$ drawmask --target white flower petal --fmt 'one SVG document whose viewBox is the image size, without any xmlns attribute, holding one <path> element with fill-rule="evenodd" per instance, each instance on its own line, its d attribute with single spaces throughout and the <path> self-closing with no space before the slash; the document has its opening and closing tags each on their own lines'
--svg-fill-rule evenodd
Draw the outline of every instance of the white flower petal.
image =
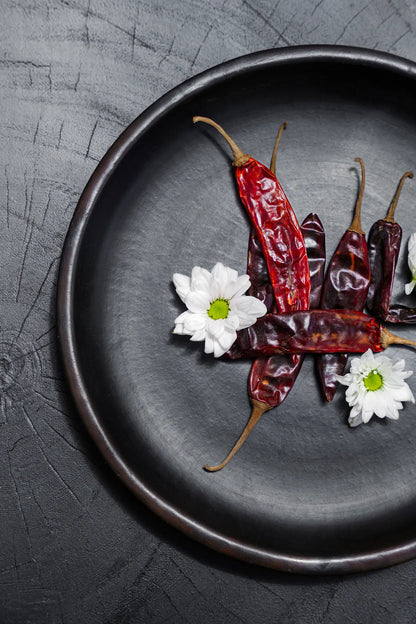
<svg viewBox="0 0 416 624">
<path fill-rule="evenodd" d="M 227 349 L 224 350 L 221 346 L 218 341 L 214 341 L 214 357 L 218 358 L 219 357 L 220 357 L 225 353 Z"/>
<path fill-rule="evenodd" d="M 204 352 L 208 354 L 214 352 L 214 341 L 208 334 L 205 339 L 205 341 Z"/>
<path fill-rule="evenodd" d="M 361 410 L 357 413 L 353 413 L 353 410 L 351 410 L 348 420 L 348 423 L 351 428 L 356 427 L 363 423 L 362 417 L 361 414 Z"/>
<path fill-rule="evenodd" d="M 225 328 L 225 324 L 224 319 L 220 319 L 216 320 L 209 318 L 208 317 L 207 323 L 206 325 L 208 334 L 213 338 L 218 339 L 223 333 Z"/>
<path fill-rule="evenodd" d="M 265 304 L 255 297 L 249 296 L 240 296 L 233 298 L 230 302 L 230 310 L 238 315 L 240 319 L 240 329 L 252 325 L 256 319 L 266 314 L 267 310 Z"/>
<path fill-rule="evenodd" d="M 228 299 L 232 299 L 234 297 L 238 297 L 244 294 L 250 287 L 251 283 L 248 275 L 243 275 L 239 277 L 234 281 L 230 281 L 224 291 L 224 297 Z"/>
<path fill-rule="evenodd" d="M 228 275 L 226 267 L 220 262 L 217 262 L 211 271 L 211 279 L 216 282 L 221 289 L 224 289 L 229 280 L 228 279 Z M 222 293 L 220 296 L 223 297 Z M 237 273 L 236 276 L 237 278 Z"/>
<path fill-rule="evenodd" d="M 413 277 L 415 278 L 416 270 L 416 233 L 412 233 L 410 237 L 408 243 L 408 265 Z"/>
<path fill-rule="evenodd" d="M 216 279 L 211 277 L 208 290 L 208 293 L 210 301 L 212 302 L 218 299 L 224 299 L 223 294 L 223 289 L 221 283 L 216 280 Z"/>
<path fill-rule="evenodd" d="M 228 316 L 225 320 L 225 324 L 226 328 L 233 330 L 237 330 L 239 327 L 240 322 L 239 318 L 237 314 L 230 310 Z"/>
<path fill-rule="evenodd" d="M 416 279 L 412 279 L 412 281 L 404 285 L 405 293 L 406 295 L 410 295 L 412 292 L 416 284 Z"/>
<path fill-rule="evenodd" d="M 177 273 L 173 274 L 173 282 L 177 293 L 183 302 L 185 302 L 185 300 L 190 291 L 190 277 Z"/>
<path fill-rule="evenodd" d="M 202 291 L 207 292 L 211 278 L 210 272 L 203 268 L 196 265 L 192 270 L 191 274 L 190 285 L 190 289 L 193 291 Z"/>
<path fill-rule="evenodd" d="M 175 326 L 172 333 L 180 335 L 186 335 L 186 333 L 184 331 L 184 329 L 183 324 L 179 323 L 175 325 Z"/>
<path fill-rule="evenodd" d="M 205 327 L 199 330 L 196 330 L 193 334 L 190 339 L 192 341 L 204 341 L 206 338 L 206 329 Z"/>
<path fill-rule="evenodd" d="M 223 349 L 223 353 L 224 353 L 229 350 L 232 345 L 235 341 L 237 336 L 236 331 L 230 329 L 226 327 L 222 335 L 218 338 L 218 342 L 222 349 Z"/>
<path fill-rule="evenodd" d="M 350 373 L 347 374 L 342 376 L 337 374 L 335 376 L 337 381 L 343 385 L 349 386 L 352 383 L 353 379 L 353 375 Z"/>
<path fill-rule="evenodd" d="M 189 316 L 193 316 L 189 311 L 185 311 L 176 318 L 174 322 L 175 322 L 175 327 L 173 331 L 173 333 L 181 335 L 192 335 L 193 332 L 186 328 L 186 320 L 187 320 Z"/>
<path fill-rule="evenodd" d="M 195 292 L 190 292 L 187 296 L 185 302 L 189 310 L 194 313 L 206 313 L 210 306 L 210 301 L 207 293 L 200 291 Z"/>
<path fill-rule="evenodd" d="M 206 324 L 206 315 L 199 313 L 194 313 L 188 312 L 187 316 L 185 317 L 183 322 L 185 329 L 191 333 L 205 328 Z"/>
</svg>

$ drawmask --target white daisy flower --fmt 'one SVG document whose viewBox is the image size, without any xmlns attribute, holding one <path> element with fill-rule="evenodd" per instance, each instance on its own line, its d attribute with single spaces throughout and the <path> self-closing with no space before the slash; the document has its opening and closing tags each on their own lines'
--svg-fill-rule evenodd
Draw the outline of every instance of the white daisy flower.
<svg viewBox="0 0 416 624">
<path fill-rule="evenodd" d="M 217 263 L 210 272 L 202 267 L 194 267 L 190 277 L 177 273 L 173 274 L 173 280 L 177 293 L 188 309 L 175 319 L 174 333 L 191 336 L 190 341 L 205 341 L 205 353 L 213 353 L 215 357 L 219 357 L 227 351 L 236 339 L 236 332 L 255 323 L 258 317 L 263 316 L 267 310 L 265 305 L 257 298 L 243 295 L 251 285 L 248 275 L 238 276 L 238 272 L 225 266 L 221 263 Z"/>
<path fill-rule="evenodd" d="M 351 427 L 368 422 L 374 414 L 381 418 L 399 419 L 399 412 L 403 407 L 402 402 L 407 401 L 416 402 L 408 384 L 403 380 L 412 375 L 412 371 L 404 371 L 405 361 L 400 360 L 394 364 L 387 356 L 379 354 L 374 355 L 370 349 L 360 357 L 352 359 L 349 373 L 343 376 L 336 375 L 337 380 L 342 384 L 348 386 L 345 395 L 347 401 L 351 408 L 348 422 Z"/>
<path fill-rule="evenodd" d="M 408 265 L 412 275 L 412 280 L 405 285 L 405 292 L 408 296 L 412 292 L 416 284 L 416 233 L 414 233 L 409 237 L 408 248 Z"/>
</svg>

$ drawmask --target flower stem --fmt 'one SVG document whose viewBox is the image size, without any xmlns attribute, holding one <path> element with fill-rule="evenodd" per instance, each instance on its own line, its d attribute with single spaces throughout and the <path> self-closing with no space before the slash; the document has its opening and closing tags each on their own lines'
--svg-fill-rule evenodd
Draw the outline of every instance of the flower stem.
<svg viewBox="0 0 416 624">
<path fill-rule="evenodd" d="M 387 221 L 391 223 L 395 223 L 394 214 L 395 216 L 395 211 L 398 201 L 404 182 L 406 178 L 413 178 L 413 172 L 409 171 L 402 175 L 400 180 L 395 194 L 391 203 L 384 221 Z"/>
<path fill-rule="evenodd" d="M 202 122 L 212 126 L 220 133 L 227 142 L 231 149 L 234 157 L 233 165 L 237 167 L 245 164 L 250 158 L 250 156 L 242 151 L 234 141 L 225 131 L 222 127 L 210 118 L 198 116 L 193 116 L 193 123 Z"/>
<path fill-rule="evenodd" d="M 241 435 L 232 449 L 225 459 L 217 466 L 204 465 L 204 469 L 210 472 L 215 472 L 221 470 L 231 459 L 241 447 L 264 412 L 272 408 L 266 404 L 253 399 L 252 402 L 253 409 L 249 420 Z"/>
</svg>

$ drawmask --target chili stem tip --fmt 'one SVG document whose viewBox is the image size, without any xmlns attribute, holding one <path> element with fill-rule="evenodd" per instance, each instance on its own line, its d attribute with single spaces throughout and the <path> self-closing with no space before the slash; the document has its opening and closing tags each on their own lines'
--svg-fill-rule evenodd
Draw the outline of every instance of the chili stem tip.
<svg viewBox="0 0 416 624">
<path fill-rule="evenodd" d="M 364 234 L 361 225 L 361 207 L 365 184 L 365 171 L 364 164 L 362 158 L 356 157 L 354 162 L 359 162 L 361 167 L 361 181 L 360 188 L 356 203 L 355 208 L 353 219 L 351 225 L 347 230 L 360 234 Z"/>
<path fill-rule="evenodd" d="M 412 170 L 407 172 L 403 174 L 399 182 L 397 189 L 390 205 L 384 221 L 387 221 L 391 223 L 395 223 L 394 214 L 395 216 L 395 211 L 402 189 L 405 180 L 408 178 L 410 179 L 414 177 Z"/>
<path fill-rule="evenodd" d="M 276 158 L 279 144 L 280 140 L 283 130 L 287 127 L 288 123 L 288 122 L 284 121 L 281 125 L 278 132 L 275 143 L 272 156 L 271 162 L 270 169 L 275 176 L 276 174 Z"/>
<path fill-rule="evenodd" d="M 253 407 L 251 415 L 247 424 L 233 448 L 224 460 L 216 466 L 204 465 L 204 469 L 209 472 L 215 472 L 221 470 L 232 458 L 241 447 L 262 415 L 271 408 L 266 404 L 252 399 L 252 405 Z"/>
<path fill-rule="evenodd" d="M 409 346 L 416 347 L 416 342 L 396 335 L 392 333 L 383 326 L 381 334 L 381 346 L 385 349 L 392 344 L 405 345 Z"/>
<path fill-rule="evenodd" d="M 199 116 L 193 116 L 193 123 L 202 122 L 212 126 L 216 129 L 227 142 L 232 151 L 234 159 L 233 164 L 235 166 L 242 166 L 250 159 L 249 155 L 244 153 L 235 142 L 221 126 L 210 118 Z"/>
</svg>

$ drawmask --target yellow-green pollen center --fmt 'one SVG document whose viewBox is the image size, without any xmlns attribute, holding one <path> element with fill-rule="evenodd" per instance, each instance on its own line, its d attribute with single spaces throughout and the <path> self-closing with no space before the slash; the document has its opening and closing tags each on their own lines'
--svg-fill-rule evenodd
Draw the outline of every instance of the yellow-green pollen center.
<svg viewBox="0 0 416 624">
<path fill-rule="evenodd" d="M 230 308 L 229 304 L 229 300 L 219 298 L 212 302 L 208 310 L 207 309 L 208 316 L 214 320 L 224 319 L 228 317 L 229 310 Z"/>
<path fill-rule="evenodd" d="M 363 379 L 364 387 L 369 391 L 375 391 L 381 388 L 383 384 L 383 378 L 377 370 L 373 370 Z"/>
</svg>

